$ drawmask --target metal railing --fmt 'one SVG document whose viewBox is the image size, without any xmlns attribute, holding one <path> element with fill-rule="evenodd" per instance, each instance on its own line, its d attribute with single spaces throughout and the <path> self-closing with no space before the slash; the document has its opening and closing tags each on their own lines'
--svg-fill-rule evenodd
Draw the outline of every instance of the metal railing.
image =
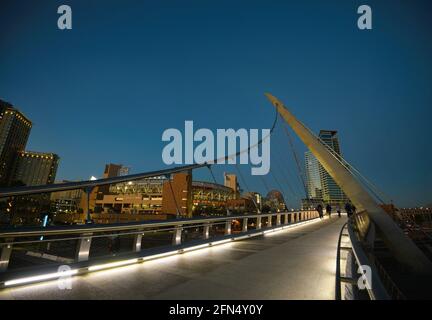
<svg viewBox="0 0 432 320">
<path fill-rule="evenodd" d="M 296 225 L 318 218 L 317 211 L 299 211 L 295 212 L 287 212 L 194 218 L 147 222 L 104 225 L 83 225 L 72 227 L 59 226 L 13 229 L 0 232 L 0 247 L 1 251 L 0 268 L 0 287 L 6 287 L 49 279 L 59 278 L 63 275 L 57 271 L 59 267 L 66 265 L 76 274 L 80 274 L 111 267 L 141 262 L 164 256 L 181 253 L 231 241 L 244 239 Z"/>
<path fill-rule="evenodd" d="M 342 300 L 342 296 L 341 289 L 343 284 L 351 285 L 358 290 L 358 280 L 363 282 L 368 295 L 371 300 L 388 300 L 391 298 L 382 282 L 380 275 L 374 261 L 371 261 L 363 247 L 362 243 L 367 235 L 365 233 L 365 229 L 369 230 L 372 222 L 366 218 L 367 214 L 365 212 L 361 212 L 349 218 L 348 222 L 343 225 L 340 232 L 338 242 L 336 260 L 336 276 L 335 299 L 338 300 Z M 353 274 L 350 276 L 342 275 L 341 268 L 341 251 L 343 250 L 350 254 L 351 254 L 354 259 L 355 270 L 362 266 L 367 266 L 370 268 L 371 274 L 363 279 L 360 279 L 361 275 L 357 277 Z M 342 238 L 346 236 L 349 240 L 350 246 L 342 245 Z M 367 228 L 364 227 L 366 223 Z"/>
<path fill-rule="evenodd" d="M 352 280 L 341 276 L 341 254 L 342 246 L 341 248 L 342 237 L 344 236 L 348 236 L 348 234 L 343 232 L 346 230 L 347 224 L 346 222 L 342 227 L 339 235 L 338 240 L 336 258 L 336 280 L 335 295 L 335 299 L 338 300 L 342 300 L 341 287 L 342 282 L 348 282 L 348 280 Z"/>
</svg>

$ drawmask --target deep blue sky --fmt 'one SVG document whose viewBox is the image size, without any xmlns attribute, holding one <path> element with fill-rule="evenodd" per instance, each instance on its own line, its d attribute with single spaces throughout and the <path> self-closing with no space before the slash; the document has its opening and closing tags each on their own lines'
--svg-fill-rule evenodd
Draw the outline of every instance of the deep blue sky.
<svg viewBox="0 0 432 320">
<path fill-rule="evenodd" d="M 343 156 L 402 206 L 432 204 L 432 155 L 430 130 L 432 93 L 432 44 L 430 38 L 432 1 L 347 1 L 235 1 L 231 0 L 123 1 L 2 1 L 0 5 L 0 97 L 18 106 L 34 123 L 27 149 L 59 153 L 61 160 L 57 179 L 86 179 L 91 175 L 100 176 L 106 162 L 129 164 L 137 172 L 161 168 L 162 132 L 169 127 L 182 128 L 185 120 L 194 120 L 196 127 L 219 128 L 269 128 L 275 113 L 262 93 L 269 92 L 280 98 L 311 130 L 334 129 L 339 131 Z M 279 126 L 272 142 L 272 168 L 278 173 L 273 161 L 285 162 L 292 178 L 291 183 L 299 197 L 301 190 L 285 136 Z M 368 3 L 373 9 L 373 31 L 357 30 L 357 6 Z M 57 7 L 62 4 L 70 4 L 73 11 L 73 31 L 57 30 Z M 248 177 L 249 187 L 265 192 L 260 179 Z M 221 183 L 222 171 L 234 169 L 216 168 L 215 173 Z M 302 159 L 303 147 L 297 140 L 296 145 Z M 266 178 L 270 187 L 277 187 L 271 177 Z M 290 202 L 299 201 L 286 190 Z M 198 176 L 208 180 L 208 171 Z M 249 169 L 245 167 L 243 173 L 249 175 Z"/>
</svg>

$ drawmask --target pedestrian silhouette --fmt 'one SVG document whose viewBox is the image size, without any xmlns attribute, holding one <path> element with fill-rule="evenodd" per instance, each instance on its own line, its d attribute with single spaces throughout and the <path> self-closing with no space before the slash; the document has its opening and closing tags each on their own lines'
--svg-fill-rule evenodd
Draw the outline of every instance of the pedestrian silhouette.
<svg viewBox="0 0 432 320">
<path fill-rule="evenodd" d="M 330 204 L 327 204 L 326 209 L 326 213 L 327 213 L 330 218 L 331 216 L 331 214 L 332 208 Z"/>
<path fill-rule="evenodd" d="M 317 212 L 318 211 L 320 219 L 324 218 L 323 217 L 323 208 L 321 204 L 319 204 L 316 208 Z"/>
<path fill-rule="evenodd" d="M 351 216 L 353 213 L 353 209 L 352 205 L 348 202 L 347 204 L 346 202 L 345 208 L 348 217 L 352 217 Z"/>
</svg>

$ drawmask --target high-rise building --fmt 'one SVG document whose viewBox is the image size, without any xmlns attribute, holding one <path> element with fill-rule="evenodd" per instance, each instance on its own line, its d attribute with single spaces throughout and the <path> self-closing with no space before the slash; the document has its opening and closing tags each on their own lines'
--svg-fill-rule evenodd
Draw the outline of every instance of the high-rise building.
<svg viewBox="0 0 432 320">
<path fill-rule="evenodd" d="M 22 182 L 24 185 L 29 186 L 41 185 L 54 183 L 59 161 L 58 155 L 51 153 L 46 153 L 27 151 L 22 151 L 18 156 L 15 166 L 13 177 L 13 181 Z"/>
<path fill-rule="evenodd" d="M 322 197 L 325 202 L 336 203 L 346 203 L 347 199 L 346 195 L 324 168 L 320 163 L 320 176 L 322 188 Z M 337 131 L 333 130 L 320 130 L 319 137 L 333 152 L 334 155 L 340 158 L 341 156 L 340 146 Z"/>
<path fill-rule="evenodd" d="M 305 154 L 305 164 L 307 183 L 308 198 L 306 202 L 310 202 L 311 206 L 321 201 L 334 204 L 343 204 L 348 200 L 345 194 L 329 174 L 310 151 L 306 151 Z M 340 144 L 338 138 L 337 131 L 333 130 L 320 130 L 319 137 L 331 150 L 334 155 L 341 158 Z M 302 205 L 306 206 L 307 204 Z"/>
<path fill-rule="evenodd" d="M 4 101 L 0 100 L 0 186 L 7 186 L 12 182 L 15 163 L 19 154 L 24 151 L 30 132 L 32 126 L 32 122 L 10 104 Z"/>
<path fill-rule="evenodd" d="M 322 199 L 322 187 L 320 173 L 320 163 L 310 151 L 306 151 L 305 154 L 305 166 L 307 185 L 307 195 L 308 199 Z"/>
</svg>

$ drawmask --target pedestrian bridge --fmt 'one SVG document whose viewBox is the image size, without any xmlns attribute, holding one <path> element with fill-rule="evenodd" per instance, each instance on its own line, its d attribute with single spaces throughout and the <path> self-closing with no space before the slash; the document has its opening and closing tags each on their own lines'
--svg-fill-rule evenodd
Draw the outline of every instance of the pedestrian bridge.
<svg viewBox="0 0 432 320">
<path fill-rule="evenodd" d="M 386 299 L 423 298 L 430 294 L 432 262 L 428 255 L 430 242 L 416 242 L 408 237 L 397 223 L 382 207 L 384 203 L 371 183 L 356 169 L 316 136 L 302 123 L 276 98 L 267 94 L 277 112 L 270 134 L 275 127 L 278 114 L 286 121 L 357 208 L 348 220 L 345 216 L 319 219 L 316 211 L 275 212 L 282 209 L 272 208 L 273 212 L 263 213 L 257 202 L 252 200 L 256 208 L 255 214 L 201 216 L 197 218 L 182 218 L 182 211 L 176 202 L 177 219 L 124 224 L 97 225 L 91 223 L 90 194 L 94 188 L 161 176 L 165 176 L 171 186 L 170 175 L 207 167 L 215 181 L 211 168 L 218 160 L 143 173 L 94 180 L 47 185 L 15 187 L 0 190 L 0 199 L 80 189 L 85 192 L 87 200 L 85 208 L 88 224 L 61 227 L 13 228 L 0 231 L 0 299 L 100 299 L 105 298 L 128 299 L 338 299 L 346 298 L 363 299 Z M 229 156 L 225 160 L 250 151 L 251 147 Z M 279 184 L 276 175 L 271 171 L 272 178 Z"/>
<path fill-rule="evenodd" d="M 339 217 L 335 216 L 321 220 L 314 216 L 304 221 L 276 224 L 272 227 L 267 226 L 262 232 L 253 231 L 248 235 L 256 235 L 240 239 L 238 232 L 236 240 L 187 252 L 186 246 L 183 253 L 125 266 L 121 266 L 73 277 L 71 281 L 71 288 L 59 290 L 58 280 L 7 288 L 0 291 L 0 299 L 335 299 L 336 260 L 339 235 L 342 227 L 346 222 L 346 216 Z M 234 231 L 231 236 L 237 235 Z"/>
</svg>

